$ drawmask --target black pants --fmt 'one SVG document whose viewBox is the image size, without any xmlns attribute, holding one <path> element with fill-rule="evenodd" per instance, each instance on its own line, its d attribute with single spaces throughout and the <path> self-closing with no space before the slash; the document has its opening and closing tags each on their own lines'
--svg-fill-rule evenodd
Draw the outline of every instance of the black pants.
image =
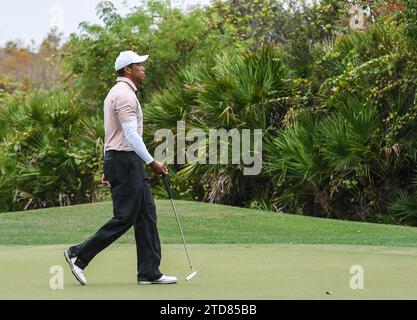
<svg viewBox="0 0 417 320">
<path fill-rule="evenodd" d="M 93 236 L 80 245 L 70 248 L 70 255 L 77 258 L 75 264 L 84 270 L 95 256 L 110 245 L 134 226 L 137 252 L 138 280 L 151 280 L 159 279 L 162 275 L 159 269 L 161 258 L 161 248 L 157 225 L 156 207 L 150 190 L 149 179 L 144 170 L 141 159 L 133 152 L 108 151 L 105 156 L 104 167 L 104 172 L 112 187 L 112 191 L 113 209 L 114 217 L 109 221 Z"/>
</svg>

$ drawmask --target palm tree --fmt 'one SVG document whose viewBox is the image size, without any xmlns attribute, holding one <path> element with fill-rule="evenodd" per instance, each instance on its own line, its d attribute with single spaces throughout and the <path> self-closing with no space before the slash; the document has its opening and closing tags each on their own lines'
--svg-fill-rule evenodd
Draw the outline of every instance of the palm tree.
<svg viewBox="0 0 417 320">
<path fill-rule="evenodd" d="M 1 144 L 1 148 L 4 155 L 0 160 L 0 167 L 4 173 L 0 179 L 1 192 L 14 201 L 8 205 L 8 210 L 21 209 L 30 209 L 49 206 L 73 204 L 92 200 L 96 191 L 98 178 L 94 176 L 99 171 L 102 157 L 102 142 L 103 130 L 98 121 L 86 118 L 85 110 L 75 103 L 72 93 L 62 91 L 58 89 L 48 93 L 34 93 L 24 97 L 16 97 L 5 109 L 0 115 L 2 123 L 7 123 L 7 132 Z"/>
<path fill-rule="evenodd" d="M 236 129 L 241 133 L 243 129 L 261 129 L 264 134 L 272 128 L 270 118 L 279 106 L 278 99 L 286 94 L 290 85 L 289 81 L 290 73 L 281 61 L 279 51 L 272 47 L 263 47 L 257 51 L 235 55 L 228 53 L 216 57 L 214 66 L 195 66 L 182 72 L 174 89 L 159 94 L 145 111 L 148 121 L 154 125 L 153 129 L 164 128 L 175 128 L 177 120 L 186 120 L 187 130 L 196 129 L 201 129 L 209 136 L 209 129 L 223 129 L 227 131 Z M 193 181 L 199 189 L 204 188 L 204 199 L 213 202 L 247 205 L 256 197 L 257 192 L 265 193 L 262 189 L 268 188 L 268 178 L 263 174 L 256 177 L 243 176 L 243 165 L 233 165 L 230 160 L 228 164 L 208 164 L 190 163 L 178 168 L 178 180 L 182 183 Z M 229 139 L 226 147 L 231 155 L 232 144 Z"/>
</svg>

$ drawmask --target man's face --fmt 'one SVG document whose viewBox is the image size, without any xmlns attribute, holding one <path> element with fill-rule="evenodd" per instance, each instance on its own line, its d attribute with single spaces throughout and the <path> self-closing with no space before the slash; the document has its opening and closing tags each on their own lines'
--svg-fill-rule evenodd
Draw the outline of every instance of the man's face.
<svg viewBox="0 0 417 320">
<path fill-rule="evenodd" d="M 144 81 L 146 76 L 145 71 L 146 70 L 143 64 L 137 63 L 130 65 L 128 69 L 126 70 L 128 75 L 130 75 L 131 80 L 136 84 L 140 85 Z"/>
</svg>

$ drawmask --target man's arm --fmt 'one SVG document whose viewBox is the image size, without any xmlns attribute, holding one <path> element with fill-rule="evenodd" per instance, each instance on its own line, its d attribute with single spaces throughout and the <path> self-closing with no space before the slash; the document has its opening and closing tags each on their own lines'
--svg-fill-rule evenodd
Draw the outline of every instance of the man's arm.
<svg viewBox="0 0 417 320">
<path fill-rule="evenodd" d="M 148 165 L 149 165 L 156 160 L 151 156 L 146 147 L 141 136 L 139 135 L 138 130 L 138 125 L 136 120 L 134 121 L 127 122 L 122 124 L 122 127 L 124 131 L 124 134 L 129 143 L 132 147 L 137 155 Z"/>
<path fill-rule="evenodd" d="M 128 142 L 134 150 L 137 155 L 148 165 L 149 165 L 154 173 L 158 174 L 167 175 L 168 171 L 166 167 L 161 163 L 155 160 L 149 153 L 144 143 L 142 138 L 138 132 L 138 127 L 136 109 L 135 105 L 137 101 L 133 98 L 127 97 L 119 97 L 115 104 L 115 111 L 118 118 L 121 124 L 126 138 Z"/>
<path fill-rule="evenodd" d="M 121 124 L 124 131 L 125 136 L 129 143 L 132 147 L 137 155 L 148 165 L 150 166 L 153 172 L 157 174 L 168 175 L 168 171 L 164 164 L 156 161 L 149 153 L 145 145 L 141 136 L 139 135 L 137 122 L 136 120 L 128 122 Z"/>
</svg>

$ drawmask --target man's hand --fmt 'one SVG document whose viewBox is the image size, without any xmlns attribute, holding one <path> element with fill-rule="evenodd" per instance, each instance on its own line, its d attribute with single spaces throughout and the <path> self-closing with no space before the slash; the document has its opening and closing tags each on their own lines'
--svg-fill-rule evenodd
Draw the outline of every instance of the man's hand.
<svg viewBox="0 0 417 320">
<path fill-rule="evenodd" d="M 158 175 L 162 175 L 167 176 L 168 174 L 168 170 L 164 164 L 160 162 L 156 161 L 154 161 L 149 165 L 153 172 Z"/>
<path fill-rule="evenodd" d="M 106 187 L 111 188 L 111 185 L 106 176 L 103 174 L 101 181 L 102 184 Z"/>
</svg>

